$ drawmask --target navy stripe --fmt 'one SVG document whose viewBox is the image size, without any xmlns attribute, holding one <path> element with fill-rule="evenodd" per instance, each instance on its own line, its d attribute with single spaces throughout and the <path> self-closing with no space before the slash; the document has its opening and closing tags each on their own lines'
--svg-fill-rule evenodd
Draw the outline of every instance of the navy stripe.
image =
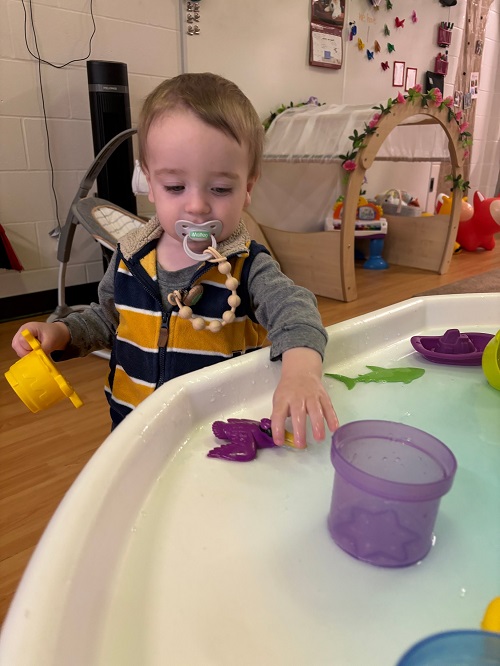
<svg viewBox="0 0 500 666">
<path fill-rule="evenodd" d="M 147 352 L 140 349 L 129 343 L 116 339 L 115 344 L 115 356 L 118 361 L 118 365 L 121 365 L 127 373 L 136 378 L 151 383 L 156 384 L 158 379 L 158 353 Z"/>
<path fill-rule="evenodd" d="M 152 294 L 147 293 L 143 284 L 134 277 L 117 271 L 115 278 L 115 301 L 117 305 L 133 304 L 134 307 L 150 309 L 157 311 L 161 311 L 160 303 L 154 298 Z M 150 278 L 150 291 L 158 289 L 157 285 Z"/>
</svg>

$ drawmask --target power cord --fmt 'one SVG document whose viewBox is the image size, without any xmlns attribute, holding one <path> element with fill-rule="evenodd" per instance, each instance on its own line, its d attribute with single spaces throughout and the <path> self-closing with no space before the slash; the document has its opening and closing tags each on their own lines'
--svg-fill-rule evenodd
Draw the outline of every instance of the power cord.
<svg viewBox="0 0 500 666">
<path fill-rule="evenodd" d="M 92 48 L 92 41 L 96 31 L 96 26 L 93 11 L 93 0 L 90 0 L 90 14 L 93 28 L 89 40 L 88 52 L 86 56 L 73 59 L 61 65 L 56 64 L 41 58 L 34 21 L 32 0 L 29 0 L 29 13 L 31 28 L 33 35 L 34 45 L 36 53 L 31 50 L 28 41 L 28 13 L 26 7 L 25 0 L 22 0 L 22 4 L 24 13 L 24 35 L 26 47 L 29 53 L 37 60 L 38 66 L 38 75 L 44 122 L 47 144 L 47 151 L 51 174 L 51 186 L 55 207 L 55 211 L 57 227 L 50 231 L 49 235 L 54 238 L 59 237 L 62 229 L 59 217 L 59 209 L 56 191 L 55 190 L 55 177 L 53 164 L 51 154 L 50 140 L 43 87 L 41 68 L 41 64 L 43 63 L 57 69 L 61 69 L 73 63 L 78 62 L 85 61 L 90 57 Z"/>
</svg>

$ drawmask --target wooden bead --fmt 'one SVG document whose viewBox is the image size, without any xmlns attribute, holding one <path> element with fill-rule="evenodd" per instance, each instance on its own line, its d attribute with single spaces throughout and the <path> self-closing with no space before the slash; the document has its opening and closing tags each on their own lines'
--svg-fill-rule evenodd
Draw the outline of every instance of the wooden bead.
<svg viewBox="0 0 500 666">
<path fill-rule="evenodd" d="M 200 330 L 204 330 L 206 326 L 205 320 L 200 317 L 196 317 L 191 320 L 192 325 L 194 329 L 200 331 Z"/>
<path fill-rule="evenodd" d="M 208 329 L 212 332 L 218 332 L 222 329 L 222 324 L 220 320 L 212 320 L 208 325 Z"/>
<path fill-rule="evenodd" d="M 231 276 L 226 279 L 225 284 L 226 288 L 231 291 L 236 291 L 239 285 L 239 283 L 237 279 Z"/>
<path fill-rule="evenodd" d="M 178 316 L 183 319 L 190 319 L 192 316 L 192 310 L 190 307 L 186 306 L 182 306 L 179 310 Z"/>
<path fill-rule="evenodd" d="M 221 274 L 229 274 L 231 271 L 231 264 L 227 261 L 225 261 L 218 264 L 218 269 Z"/>
<path fill-rule="evenodd" d="M 228 303 L 231 308 L 235 308 L 239 306 L 241 302 L 241 301 L 240 297 L 236 294 L 232 294 L 228 299 Z"/>
<path fill-rule="evenodd" d="M 229 310 L 223 313 L 222 318 L 225 323 L 228 324 L 232 323 L 235 319 L 235 313 Z"/>
</svg>

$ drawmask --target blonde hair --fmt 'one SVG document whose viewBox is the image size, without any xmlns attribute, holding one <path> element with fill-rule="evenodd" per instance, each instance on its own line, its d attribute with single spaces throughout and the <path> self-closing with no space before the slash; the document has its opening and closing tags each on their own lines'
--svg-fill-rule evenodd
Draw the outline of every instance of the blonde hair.
<svg viewBox="0 0 500 666">
<path fill-rule="evenodd" d="M 258 178 L 263 148 L 264 130 L 256 111 L 250 101 L 235 84 L 218 75 L 210 73 L 188 73 L 164 81 L 147 96 L 141 111 L 137 128 L 139 147 L 139 157 L 141 165 L 147 169 L 147 135 L 152 124 L 165 113 L 179 109 L 188 109 L 204 122 L 220 130 L 237 141 L 241 146 L 244 142 L 249 148 L 249 178 Z"/>
</svg>

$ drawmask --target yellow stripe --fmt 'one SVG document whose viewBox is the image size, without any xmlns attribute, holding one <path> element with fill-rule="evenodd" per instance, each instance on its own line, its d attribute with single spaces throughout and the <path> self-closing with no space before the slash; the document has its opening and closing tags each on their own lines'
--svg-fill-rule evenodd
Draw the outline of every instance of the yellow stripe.
<svg viewBox="0 0 500 666">
<path fill-rule="evenodd" d="M 217 353 L 230 356 L 235 351 L 243 351 L 257 347 L 262 346 L 267 337 L 267 333 L 263 327 L 254 323 L 248 318 L 243 319 L 224 326 L 221 332 L 213 333 L 206 329 L 202 331 L 195 331 L 192 326 L 191 321 L 172 316 L 170 322 L 169 348 L 174 348 L 179 350 Z"/>
<path fill-rule="evenodd" d="M 119 366 L 116 368 L 113 385 L 113 397 L 120 401 L 136 406 L 154 392 L 155 387 L 134 382 Z"/>
<path fill-rule="evenodd" d="M 155 280 L 157 272 L 156 265 L 156 259 L 157 261 L 156 251 L 152 251 L 140 260 L 140 263 L 149 275 Z"/>
<path fill-rule="evenodd" d="M 122 339 L 129 340 L 131 343 L 143 348 L 151 349 L 156 351 L 159 337 L 159 333 L 161 326 L 161 313 L 152 313 L 133 311 L 119 305 L 116 306 L 120 314 L 120 323 L 117 330 L 117 336 Z"/>
</svg>

